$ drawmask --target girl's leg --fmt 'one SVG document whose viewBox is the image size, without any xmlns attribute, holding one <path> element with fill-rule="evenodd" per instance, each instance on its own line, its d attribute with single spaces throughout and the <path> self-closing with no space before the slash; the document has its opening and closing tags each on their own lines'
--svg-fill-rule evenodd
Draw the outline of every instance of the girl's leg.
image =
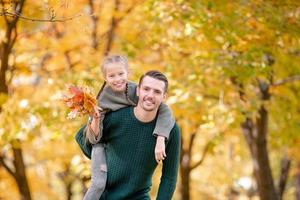
<svg viewBox="0 0 300 200">
<path fill-rule="evenodd" d="M 107 177 L 107 168 L 106 161 L 105 148 L 103 144 L 99 143 L 96 143 L 98 144 L 93 145 L 91 157 L 91 185 L 84 197 L 83 200 L 98 200 L 101 196 L 105 188 Z"/>
</svg>

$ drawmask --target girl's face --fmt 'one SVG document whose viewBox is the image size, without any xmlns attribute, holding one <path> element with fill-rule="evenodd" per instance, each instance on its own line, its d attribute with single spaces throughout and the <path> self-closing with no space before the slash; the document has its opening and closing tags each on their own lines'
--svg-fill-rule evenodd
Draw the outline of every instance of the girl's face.
<svg viewBox="0 0 300 200">
<path fill-rule="evenodd" d="M 105 71 L 105 77 L 104 77 L 107 84 L 111 87 L 113 91 L 120 92 L 125 91 L 127 82 L 128 80 L 128 71 L 126 67 L 123 63 L 119 62 L 121 63 L 112 63 L 106 64 L 104 69 Z"/>
</svg>

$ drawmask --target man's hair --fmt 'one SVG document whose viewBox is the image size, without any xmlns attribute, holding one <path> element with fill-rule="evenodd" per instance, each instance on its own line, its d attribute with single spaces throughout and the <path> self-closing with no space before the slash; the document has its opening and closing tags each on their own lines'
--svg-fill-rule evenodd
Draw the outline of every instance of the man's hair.
<svg viewBox="0 0 300 200">
<path fill-rule="evenodd" d="M 139 82 L 139 86 L 141 86 L 143 79 L 147 76 L 151 77 L 158 80 L 163 81 L 165 84 L 164 92 L 167 93 L 168 87 L 168 80 L 166 76 L 159 71 L 155 70 L 151 70 L 147 72 L 141 76 Z"/>
</svg>

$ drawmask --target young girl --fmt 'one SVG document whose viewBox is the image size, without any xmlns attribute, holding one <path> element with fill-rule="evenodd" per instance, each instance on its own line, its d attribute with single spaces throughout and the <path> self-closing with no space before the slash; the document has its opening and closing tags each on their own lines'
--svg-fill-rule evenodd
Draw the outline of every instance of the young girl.
<svg viewBox="0 0 300 200">
<path fill-rule="evenodd" d="M 98 110 L 96 110 L 94 116 L 90 119 L 85 131 L 86 141 L 90 142 L 93 145 L 91 157 L 92 162 L 91 165 L 91 185 L 84 197 L 84 200 L 98 200 L 104 191 L 107 177 L 107 170 L 105 150 L 104 145 L 100 141 L 102 135 L 103 121 L 105 113 L 109 111 L 114 111 L 131 105 L 135 106 L 138 100 L 136 93 L 136 84 L 128 81 L 128 63 L 125 57 L 118 55 L 113 55 L 105 58 L 101 67 L 102 73 L 105 81 L 97 96 L 98 103 L 102 110 L 100 114 Z M 174 125 L 175 121 L 169 108 L 164 104 L 162 104 L 159 109 L 156 125 L 153 135 L 157 138 L 155 149 L 155 158 L 158 163 L 166 157 L 165 150 L 165 140 L 169 139 L 169 134 Z"/>
</svg>

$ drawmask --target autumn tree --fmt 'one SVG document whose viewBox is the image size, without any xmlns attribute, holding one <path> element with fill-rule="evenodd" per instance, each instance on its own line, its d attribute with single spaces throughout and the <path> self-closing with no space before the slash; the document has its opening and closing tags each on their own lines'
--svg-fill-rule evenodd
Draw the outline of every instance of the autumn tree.
<svg viewBox="0 0 300 200">
<path fill-rule="evenodd" d="M 236 125 L 240 123 L 241 131 L 245 138 L 252 157 L 254 173 L 261 199 L 281 199 L 284 191 L 284 186 L 288 176 L 289 163 L 282 167 L 282 171 L 280 187 L 275 184 L 273 172 L 269 157 L 271 150 L 269 146 L 269 139 L 273 145 L 275 138 L 284 141 L 286 137 L 277 135 L 281 131 L 296 138 L 298 113 L 294 101 L 294 96 L 298 96 L 294 88 L 298 88 L 299 72 L 297 65 L 299 59 L 298 48 L 299 24 L 298 3 L 284 2 L 264 2 L 258 1 L 241 3 L 237 1 L 224 3 L 220 1 L 188 1 L 167 2 L 151 1 L 144 10 L 148 11 L 148 19 L 147 24 L 137 20 L 137 24 L 148 31 L 138 32 L 138 41 L 127 45 L 128 52 L 139 55 L 134 49 L 151 47 L 143 56 L 145 62 L 160 63 L 164 66 L 164 70 L 169 72 L 172 77 L 180 83 L 174 91 L 173 95 L 182 89 L 181 96 L 188 100 L 193 94 L 204 102 L 212 97 L 206 93 L 212 93 L 216 100 L 222 91 L 226 107 L 235 109 L 238 113 L 235 117 Z M 191 155 L 186 153 L 192 150 L 194 134 L 190 134 L 190 145 L 183 145 L 182 154 L 184 161 L 191 159 Z M 293 109 L 281 107 L 283 95 L 278 93 L 283 90 L 289 91 L 290 97 L 285 97 Z M 211 81 L 205 75 L 203 67 L 217 74 Z M 288 119 L 278 121 L 278 112 L 282 116 L 290 116 Z M 199 89 L 202 83 L 198 84 L 200 80 L 207 84 L 204 90 Z M 179 96 L 175 104 L 178 108 L 182 107 Z M 188 181 L 184 181 L 181 187 L 189 187 Z M 186 193 L 181 199 L 188 199 L 189 188 Z M 193 127 L 192 119 L 188 119 L 188 126 Z M 181 166 L 181 172 L 184 172 L 186 161 Z M 192 105 L 187 109 L 179 109 L 188 113 Z M 223 86 L 216 84 L 217 80 L 223 82 Z M 185 102 L 197 102 L 196 98 Z M 206 104 L 201 104 L 194 107 L 198 108 Z M 184 175 L 183 181 L 190 176 Z M 189 135 L 183 130 L 183 136 Z M 199 126 L 203 121 L 197 120 Z M 176 116 L 181 116 L 175 110 Z M 182 116 L 188 118 L 190 114 Z M 186 123 L 181 123 L 182 128 Z M 279 147 L 285 148 L 286 144 Z M 147 42 L 140 44 L 142 40 Z M 219 102 L 214 100 L 215 105 Z M 273 124 L 277 124 L 276 129 Z"/>
</svg>

